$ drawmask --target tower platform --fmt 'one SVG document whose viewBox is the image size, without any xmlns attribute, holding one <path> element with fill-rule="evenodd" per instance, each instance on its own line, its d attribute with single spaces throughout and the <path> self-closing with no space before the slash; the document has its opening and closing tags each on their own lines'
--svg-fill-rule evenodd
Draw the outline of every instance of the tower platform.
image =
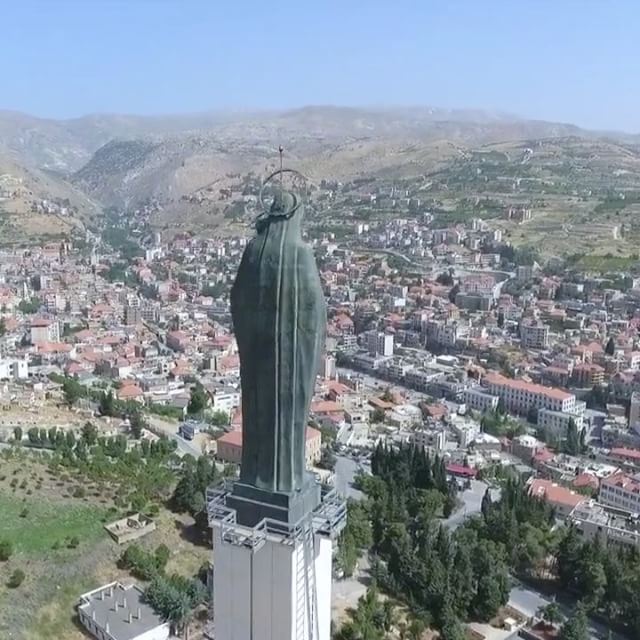
<svg viewBox="0 0 640 640">
<path fill-rule="evenodd" d="M 213 532 L 213 608 L 215 640 L 330 640 L 330 624 L 333 541 L 346 523 L 346 503 L 335 491 L 322 488 L 318 505 L 294 522 L 264 516 L 253 525 L 241 524 L 238 517 L 238 488 L 234 481 L 226 481 L 223 485 L 206 491 L 209 522 Z M 239 494 L 246 496 L 247 492 L 242 488 Z M 243 513 L 240 520 L 248 522 Z M 262 507 L 258 506 L 258 512 L 263 513 Z"/>
</svg>

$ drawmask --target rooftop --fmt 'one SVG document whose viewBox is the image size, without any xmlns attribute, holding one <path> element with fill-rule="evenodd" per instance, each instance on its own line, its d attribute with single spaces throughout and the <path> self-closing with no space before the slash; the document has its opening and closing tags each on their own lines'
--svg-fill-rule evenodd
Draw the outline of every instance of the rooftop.
<svg viewBox="0 0 640 640">
<path fill-rule="evenodd" d="M 143 592 L 138 586 L 133 584 L 125 586 L 117 582 L 114 582 L 82 595 L 78 607 L 78 611 L 83 613 L 99 627 L 106 631 L 117 640 L 131 640 L 165 623 L 150 605 L 145 602 Z"/>
<path fill-rule="evenodd" d="M 485 375 L 485 381 L 489 384 L 493 384 L 531 393 L 544 395 L 550 398 L 561 400 L 567 400 L 573 397 L 570 393 L 554 388 L 532 383 L 522 380 L 512 379 L 496 373 Z"/>
<path fill-rule="evenodd" d="M 547 501 L 554 504 L 560 504 L 565 506 L 574 507 L 584 501 L 585 497 L 576 493 L 549 480 L 541 479 L 533 479 L 529 487 L 529 491 L 531 495 Z"/>
</svg>

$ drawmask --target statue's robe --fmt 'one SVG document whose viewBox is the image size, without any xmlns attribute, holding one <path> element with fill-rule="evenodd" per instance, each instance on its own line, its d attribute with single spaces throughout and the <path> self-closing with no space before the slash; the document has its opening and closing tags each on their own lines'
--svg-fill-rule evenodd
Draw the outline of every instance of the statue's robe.
<svg viewBox="0 0 640 640">
<path fill-rule="evenodd" d="M 284 202 L 274 203 L 271 213 L 260 221 L 257 234 L 245 249 L 231 294 L 231 310 L 240 359 L 242 399 L 243 446 L 240 481 L 264 490 L 287 493 L 295 492 L 302 487 L 305 476 L 305 448 L 308 413 L 325 338 L 326 322 L 326 304 L 313 252 L 302 240 L 300 224 L 303 212 L 301 205 L 290 218 L 276 215 L 279 207 L 291 206 L 295 199 L 291 194 L 285 193 Z"/>
</svg>

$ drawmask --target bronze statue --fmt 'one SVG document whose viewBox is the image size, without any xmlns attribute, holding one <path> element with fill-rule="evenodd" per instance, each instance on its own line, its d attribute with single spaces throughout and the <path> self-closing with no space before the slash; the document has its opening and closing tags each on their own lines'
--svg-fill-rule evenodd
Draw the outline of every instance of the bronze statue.
<svg viewBox="0 0 640 640">
<path fill-rule="evenodd" d="M 264 491 L 291 494 L 302 490 L 307 478 L 305 471 L 305 443 L 309 407 L 314 390 L 320 355 L 324 345 L 326 324 L 326 305 L 313 252 L 302 240 L 301 229 L 303 206 L 300 195 L 281 188 L 276 191 L 270 210 L 258 217 L 257 234 L 246 246 L 231 294 L 231 312 L 239 351 L 242 392 L 243 446 L 240 482 Z"/>
</svg>

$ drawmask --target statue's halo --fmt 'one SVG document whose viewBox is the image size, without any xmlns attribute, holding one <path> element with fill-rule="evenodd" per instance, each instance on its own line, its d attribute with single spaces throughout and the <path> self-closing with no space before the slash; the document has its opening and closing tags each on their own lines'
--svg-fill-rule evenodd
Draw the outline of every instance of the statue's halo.
<svg viewBox="0 0 640 640">
<path fill-rule="evenodd" d="M 281 168 L 270 174 L 263 182 L 260 190 L 259 201 L 261 212 L 259 217 L 268 216 L 290 218 L 300 206 L 306 201 L 308 192 L 308 186 L 306 177 L 296 170 L 287 168 Z M 270 213 L 270 205 L 265 201 L 266 189 L 280 175 L 280 185 L 283 190 L 291 193 L 294 197 L 294 206 L 279 214 Z M 283 181 L 284 176 L 288 178 L 288 183 L 285 187 Z"/>
</svg>

